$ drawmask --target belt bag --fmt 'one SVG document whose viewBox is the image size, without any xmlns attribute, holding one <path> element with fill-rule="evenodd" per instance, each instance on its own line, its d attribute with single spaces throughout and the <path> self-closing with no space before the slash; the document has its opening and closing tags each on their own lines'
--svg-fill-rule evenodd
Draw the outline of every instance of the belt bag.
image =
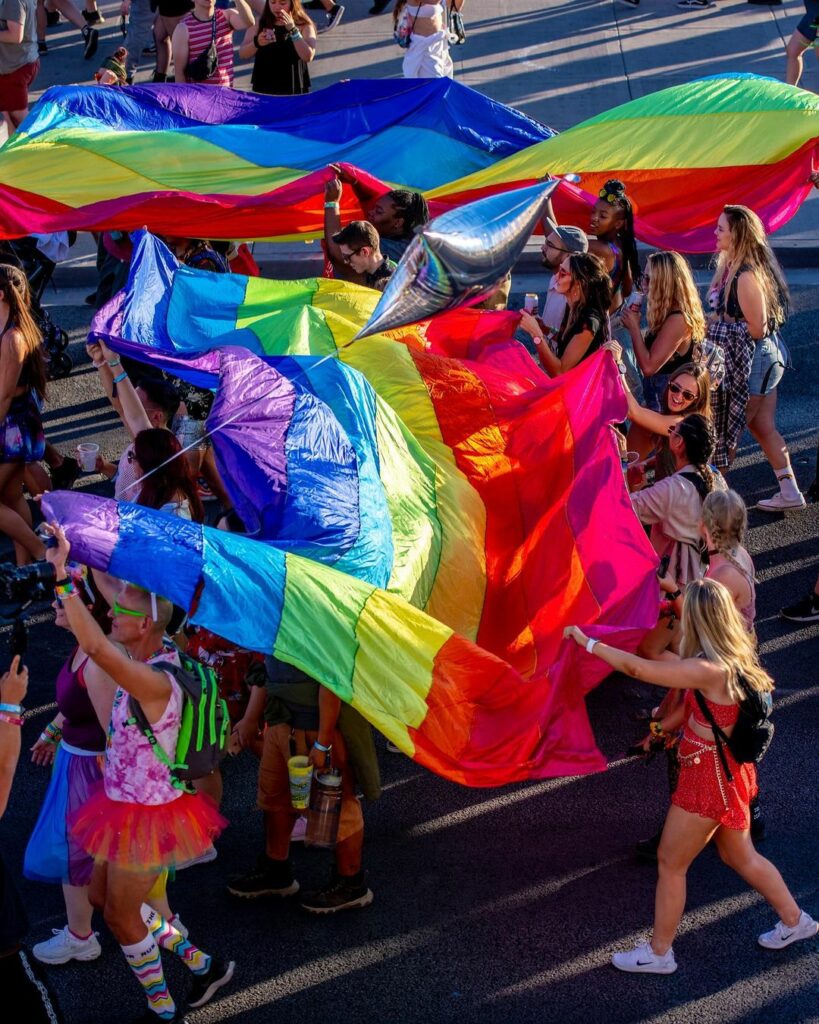
<svg viewBox="0 0 819 1024">
<path fill-rule="evenodd" d="M 218 53 L 216 45 L 216 13 L 212 20 L 212 34 L 211 41 L 208 47 L 186 66 L 185 71 L 186 78 L 194 82 L 204 82 L 216 73 L 218 66 Z"/>
</svg>

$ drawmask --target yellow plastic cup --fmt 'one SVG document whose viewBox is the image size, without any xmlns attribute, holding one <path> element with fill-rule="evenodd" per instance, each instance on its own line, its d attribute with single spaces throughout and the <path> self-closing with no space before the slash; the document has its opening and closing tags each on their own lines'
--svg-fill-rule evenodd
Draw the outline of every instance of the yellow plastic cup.
<svg viewBox="0 0 819 1024">
<path fill-rule="evenodd" d="M 307 756 L 300 755 L 292 757 L 288 760 L 288 768 L 292 807 L 299 809 L 304 809 L 308 807 L 309 803 L 313 772 L 313 767 Z"/>
</svg>

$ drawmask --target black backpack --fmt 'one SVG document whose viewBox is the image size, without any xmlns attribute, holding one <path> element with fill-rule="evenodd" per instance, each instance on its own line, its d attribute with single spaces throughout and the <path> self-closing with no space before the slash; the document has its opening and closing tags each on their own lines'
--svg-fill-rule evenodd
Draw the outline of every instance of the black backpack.
<svg viewBox="0 0 819 1024">
<path fill-rule="evenodd" d="M 718 754 L 728 780 L 732 781 L 733 777 L 728 765 L 723 747 L 727 746 L 737 763 L 757 763 L 761 761 L 768 749 L 774 734 L 774 724 L 770 720 L 772 705 L 770 693 L 752 690 L 747 684 L 744 678 L 740 676 L 738 682 L 746 696 L 739 704 L 739 715 L 730 737 L 718 726 L 700 690 L 694 691 L 698 705 L 713 730 Z"/>
</svg>

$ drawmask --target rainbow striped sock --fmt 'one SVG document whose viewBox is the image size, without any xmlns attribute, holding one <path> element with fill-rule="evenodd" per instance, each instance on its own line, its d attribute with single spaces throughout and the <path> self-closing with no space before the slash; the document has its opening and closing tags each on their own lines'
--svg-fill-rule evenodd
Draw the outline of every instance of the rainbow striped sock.
<svg viewBox="0 0 819 1024">
<path fill-rule="evenodd" d="M 199 975 L 207 973 L 211 965 L 212 958 L 194 945 L 178 931 L 158 912 L 144 903 L 141 909 L 142 917 L 157 943 L 163 948 L 180 957 L 193 973 Z"/>
<path fill-rule="evenodd" d="M 128 964 L 143 988 L 150 1008 L 160 1021 L 172 1021 L 176 1013 L 176 1006 L 170 994 L 164 974 L 159 947 L 150 933 L 141 942 L 121 947 Z"/>
</svg>

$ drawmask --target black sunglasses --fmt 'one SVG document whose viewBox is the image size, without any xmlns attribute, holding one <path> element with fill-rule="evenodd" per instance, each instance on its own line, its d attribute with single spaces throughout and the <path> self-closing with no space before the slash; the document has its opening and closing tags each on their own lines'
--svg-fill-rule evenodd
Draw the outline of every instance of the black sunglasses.
<svg viewBox="0 0 819 1024">
<path fill-rule="evenodd" d="M 698 396 L 698 395 L 682 388 L 681 386 L 675 383 L 671 383 L 669 386 L 669 391 L 674 394 L 682 396 L 685 400 L 690 402 L 695 400 Z"/>
<path fill-rule="evenodd" d="M 349 264 L 353 256 L 359 254 L 365 246 L 363 246 L 353 250 L 348 254 L 342 253 L 342 261 Z"/>
</svg>

